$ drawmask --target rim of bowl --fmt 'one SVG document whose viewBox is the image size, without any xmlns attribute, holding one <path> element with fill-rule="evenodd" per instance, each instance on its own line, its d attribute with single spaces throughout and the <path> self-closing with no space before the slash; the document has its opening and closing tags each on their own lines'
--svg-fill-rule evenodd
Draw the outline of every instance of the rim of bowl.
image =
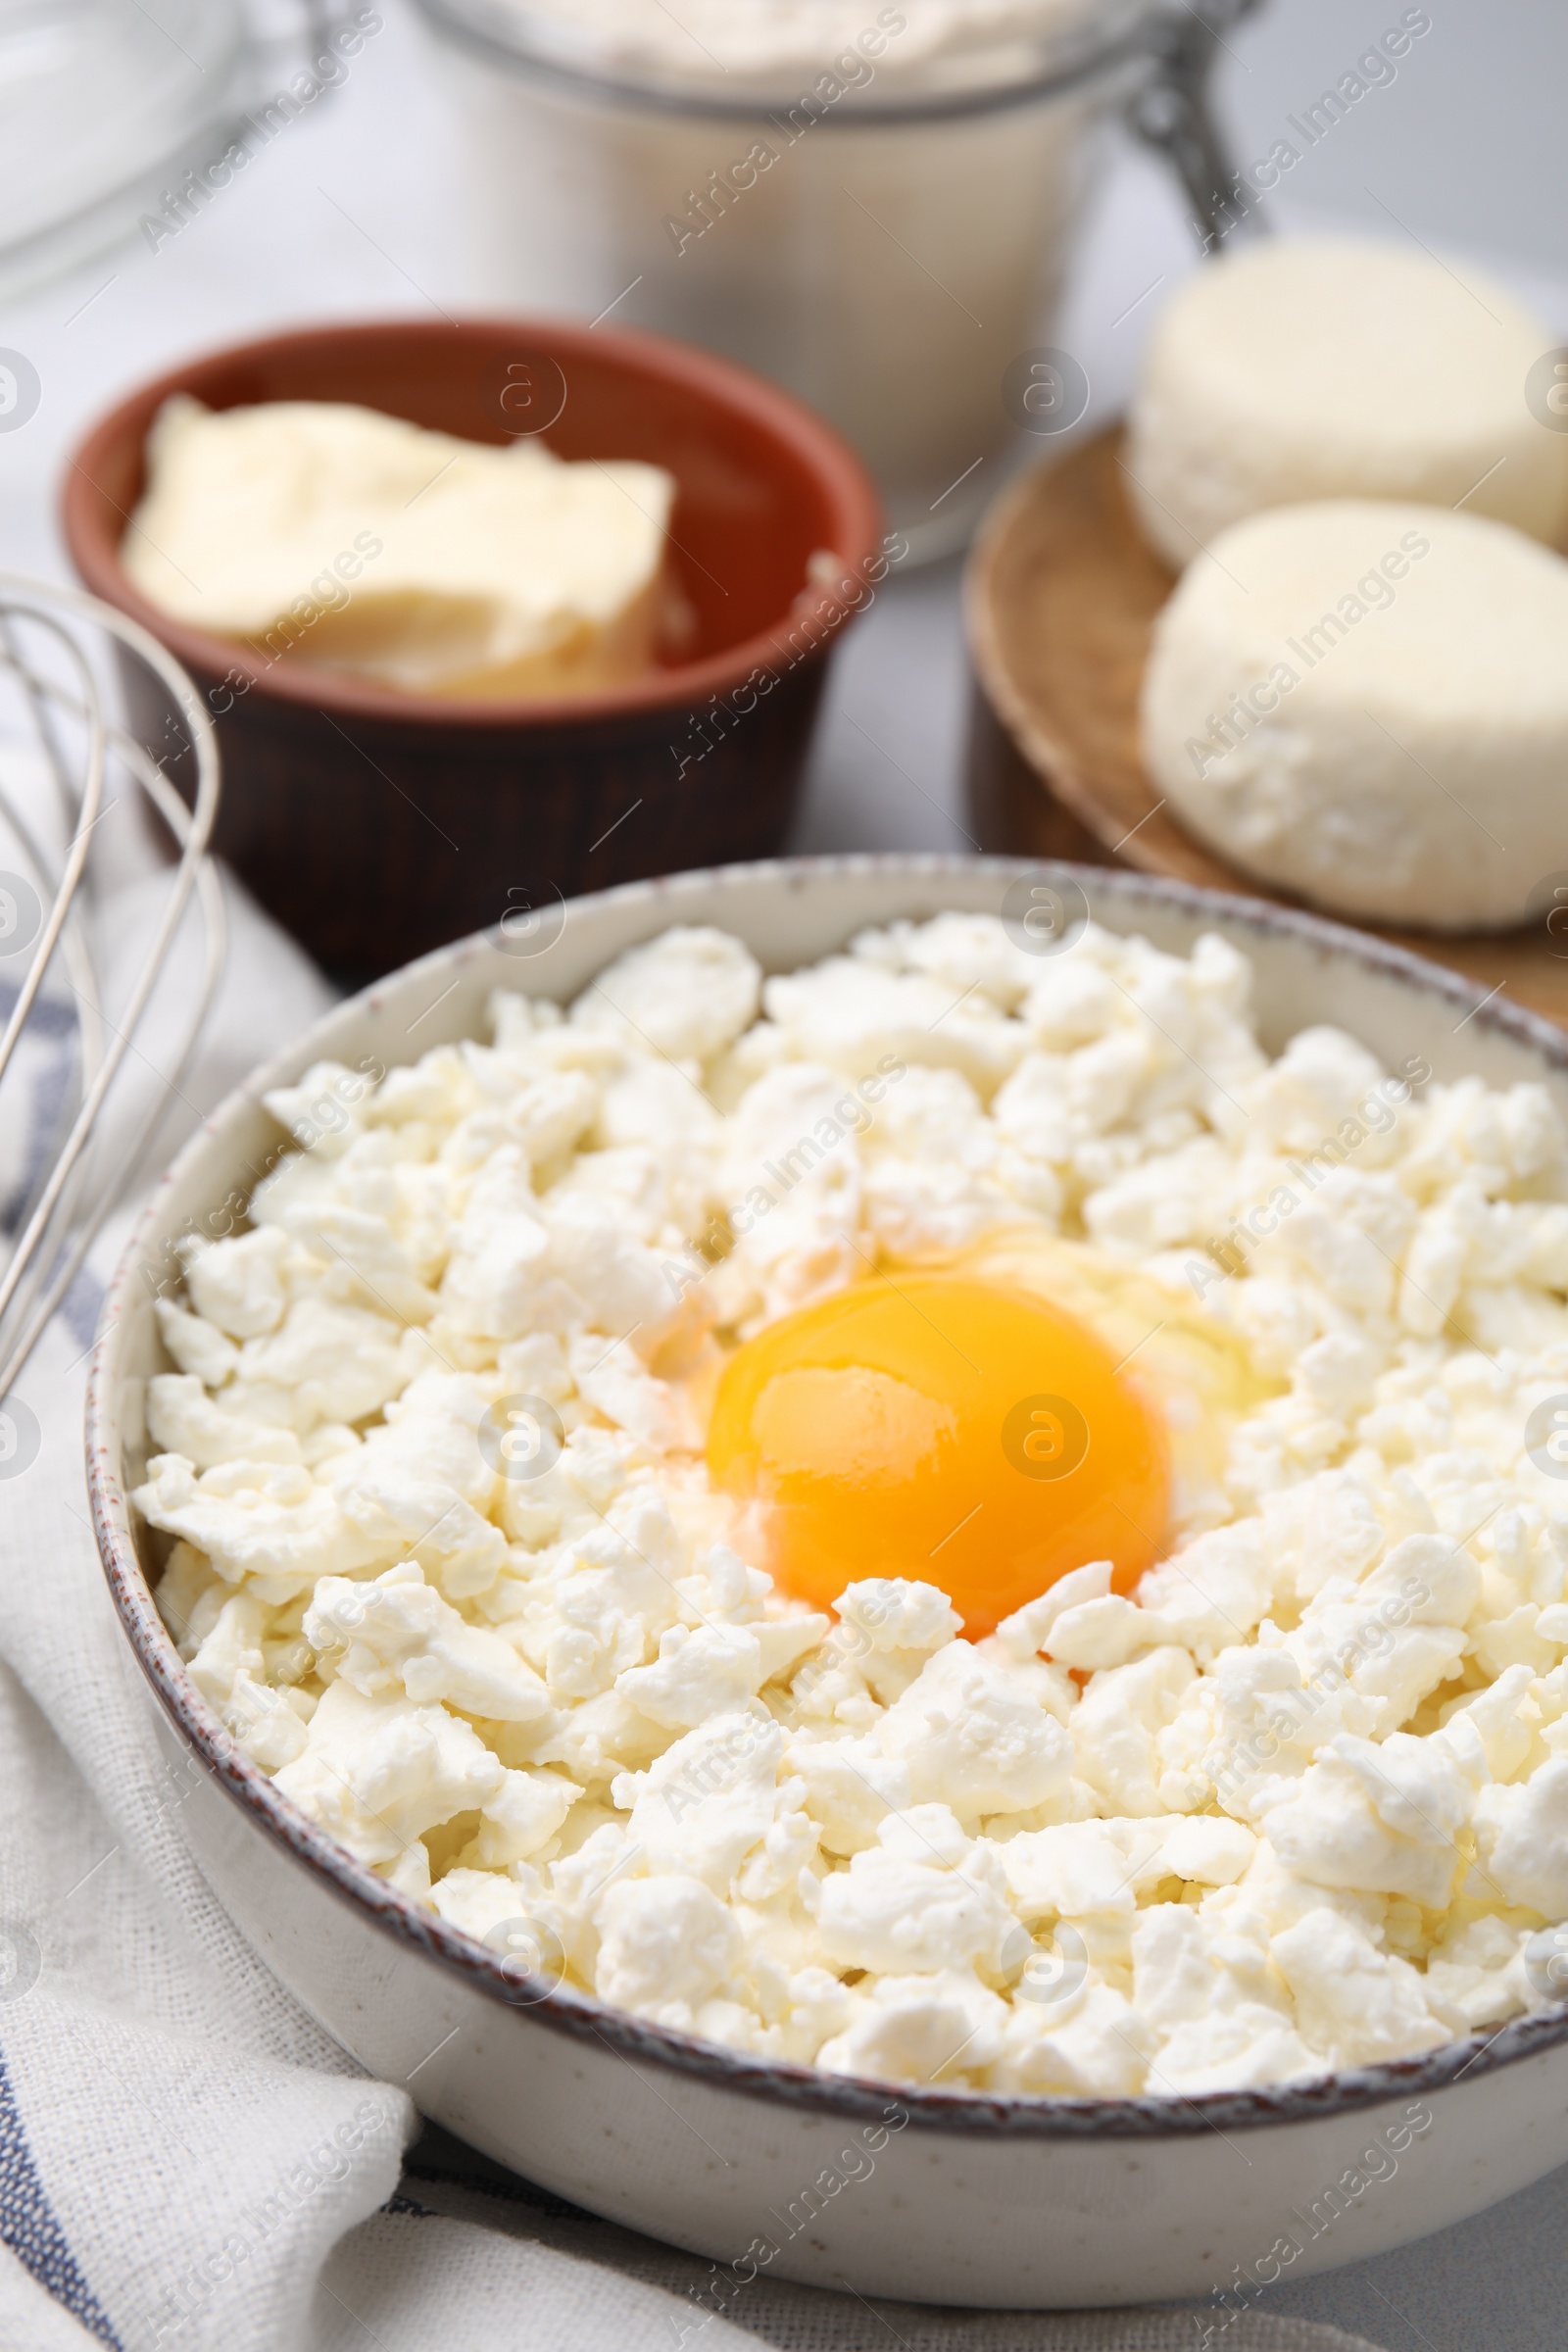
<svg viewBox="0 0 1568 2352">
<path fill-rule="evenodd" d="M 348 1010 L 413 971 L 452 970 L 487 950 L 494 935 L 480 932 L 437 950 L 349 998 L 263 1063 L 204 1121 L 152 1193 L 114 1271 L 103 1308 L 107 1343 L 92 1354 L 86 1404 L 87 1484 L 99 1553 L 122 1628 L 160 1702 L 222 1788 L 274 1841 L 388 1933 L 483 1993 L 551 2030 L 768 2104 L 876 2123 L 897 2108 L 913 2128 L 986 2136 L 1165 2139 L 1303 2122 L 1369 2109 L 1509 2066 L 1568 2041 L 1568 2004 L 1443 2044 L 1419 2057 L 1329 2073 L 1302 2082 L 1246 2091 L 1075 2099 L 1052 2095 L 948 2090 L 830 2075 L 808 2065 L 756 2057 L 631 2015 L 564 1985 L 525 1999 L 494 1951 L 400 1893 L 313 1825 L 242 1752 L 194 1685 L 154 1604 L 121 1486 L 119 1427 L 110 1402 L 117 1372 L 121 1303 L 163 1221 L 163 1202 L 196 1150 L 289 1069 Z M 939 887 L 945 877 L 1044 875 L 1085 882 L 1123 904 L 1167 906 L 1267 938 L 1291 936 L 1466 1009 L 1480 1026 L 1525 1045 L 1568 1078 L 1568 1036 L 1543 1016 L 1496 1001 L 1474 1003 L 1472 983 L 1406 951 L 1313 913 L 1138 872 L 1038 858 L 892 854 L 769 860 L 632 882 L 571 902 L 580 906 L 667 904 L 669 920 L 679 920 L 681 895 L 762 880 L 802 889 L 814 879 L 881 872 Z"/>
<path fill-rule="evenodd" d="M 295 708 L 435 730 L 532 732 L 686 707 L 785 659 L 780 642 L 813 611 L 824 635 L 807 659 L 818 658 L 858 607 L 807 581 L 768 628 L 702 660 L 658 668 L 622 685 L 574 695 L 514 700 L 403 693 L 340 671 L 264 661 L 243 645 L 171 616 L 143 596 L 124 571 L 120 551 L 129 516 L 114 531 L 104 516 L 107 498 L 97 479 L 105 461 L 133 439 L 139 452 L 158 410 L 172 394 L 193 391 L 233 366 L 384 342 L 390 335 L 438 344 L 486 334 L 567 358 L 611 355 L 628 370 L 718 401 L 811 473 L 825 494 L 841 545 L 826 549 L 843 567 L 841 581 L 860 580 L 880 553 L 884 518 L 878 494 L 864 464 L 833 427 L 791 394 L 728 360 L 673 338 L 641 330 L 598 328 L 553 318 L 477 313 L 443 321 L 391 317 L 324 326 L 306 325 L 204 351 L 137 386 L 99 417 L 69 453 L 61 497 L 62 529 L 73 564 L 88 590 L 149 629 L 189 670 L 243 677 L 264 699 Z"/>
</svg>

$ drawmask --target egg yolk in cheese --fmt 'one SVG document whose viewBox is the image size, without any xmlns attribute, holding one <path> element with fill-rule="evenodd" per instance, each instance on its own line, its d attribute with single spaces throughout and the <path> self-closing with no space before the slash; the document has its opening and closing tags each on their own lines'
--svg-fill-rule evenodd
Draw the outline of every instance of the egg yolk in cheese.
<svg viewBox="0 0 1568 2352">
<path fill-rule="evenodd" d="M 818 1606 L 831 1605 L 852 1581 L 881 1576 L 918 1579 L 941 1587 L 976 1639 L 1074 1568 L 1108 1557 L 1123 1592 L 1161 1552 L 1170 1508 L 1170 1472 L 1164 1427 L 1091 1330 L 1041 1298 L 941 1271 L 872 1279 L 773 1323 L 735 1349 L 717 1384 L 709 1427 L 708 1469 L 719 1491 L 763 1505 L 772 1573 L 780 1588 Z"/>
</svg>

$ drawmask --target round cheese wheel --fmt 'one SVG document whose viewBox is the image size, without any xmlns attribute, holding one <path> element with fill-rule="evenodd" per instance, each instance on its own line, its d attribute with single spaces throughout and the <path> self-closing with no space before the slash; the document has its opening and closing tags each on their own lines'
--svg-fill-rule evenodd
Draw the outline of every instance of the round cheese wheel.
<svg viewBox="0 0 1568 2352">
<path fill-rule="evenodd" d="M 1568 528 L 1568 432 L 1547 428 L 1527 403 L 1527 376 L 1557 339 L 1505 293 L 1475 271 L 1457 272 L 1417 249 L 1361 242 L 1269 239 L 1200 270 L 1168 304 L 1152 335 L 1133 408 L 1127 463 L 1134 505 L 1151 543 L 1179 570 L 1222 529 L 1261 510 L 1316 499 L 1362 497 L 1413 500 L 1496 517 L 1551 543 Z"/>
<path fill-rule="evenodd" d="M 1247 873 L 1349 915 L 1444 931 L 1504 928 L 1525 919 L 1534 886 L 1568 862 L 1568 562 L 1505 525 L 1446 510 L 1370 501 L 1332 501 L 1276 510 L 1233 526 L 1189 567 L 1156 622 L 1142 697 L 1143 752 L 1149 772 L 1187 828 Z"/>
</svg>

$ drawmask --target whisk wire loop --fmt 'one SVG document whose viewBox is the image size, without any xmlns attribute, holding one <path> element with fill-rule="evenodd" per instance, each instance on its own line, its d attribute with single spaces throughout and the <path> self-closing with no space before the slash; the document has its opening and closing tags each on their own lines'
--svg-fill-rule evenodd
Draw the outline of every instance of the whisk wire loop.
<svg viewBox="0 0 1568 2352">
<path fill-rule="evenodd" d="M 46 1162 L 16 1221 L 21 1227 L 0 1270 L 0 1402 L 4 1399 L 74 1283 L 107 1214 L 133 1192 L 172 1096 L 177 1096 L 221 977 L 225 951 L 223 894 L 208 851 L 221 787 L 214 724 L 190 677 L 148 631 L 111 607 L 81 592 L 0 571 L 0 682 L 24 728 L 11 743 L 27 741 L 52 788 L 53 808 L 26 803 L 0 770 L 0 821 L 45 910 L 0 1038 L 0 1082 L 19 1092 L 21 1042 L 47 1017 L 68 1022 L 74 1042 L 71 1105 L 43 1140 Z M 152 936 L 121 1002 L 106 1005 L 102 945 L 91 917 L 91 858 L 100 825 L 122 802 L 140 802 L 154 811 L 176 852 Z M 123 673 L 137 662 L 158 681 L 190 756 L 195 783 L 189 806 L 145 744 L 108 711 L 114 689 L 94 660 L 106 639 Z M 149 1006 L 193 899 L 204 933 L 200 974 L 156 1063 L 147 1053 Z M 112 1153 L 94 1150 L 112 1097 L 118 1131 Z M 0 1117 L 16 1114 L 0 1097 Z"/>
</svg>

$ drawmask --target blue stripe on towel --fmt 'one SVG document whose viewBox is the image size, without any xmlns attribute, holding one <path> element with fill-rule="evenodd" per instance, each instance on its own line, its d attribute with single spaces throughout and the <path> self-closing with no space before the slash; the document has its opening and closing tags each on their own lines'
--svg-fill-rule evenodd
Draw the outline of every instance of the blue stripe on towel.
<svg viewBox="0 0 1568 2352">
<path fill-rule="evenodd" d="M 59 1310 L 74 1339 L 85 1349 L 91 1345 L 96 1336 L 105 1297 L 104 1287 L 86 1266 L 79 1270 L 66 1294 Z"/>
<path fill-rule="evenodd" d="M 121 2352 L 120 2339 L 82 2274 L 52 2209 L 33 2158 L 3 2057 L 0 2052 L 0 2237 L 44 2289 L 103 2343 Z"/>
<path fill-rule="evenodd" d="M 28 1013 L 27 1026 L 35 1029 L 40 1036 L 52 1039 L 74 1038 L 79 1017 L 75 1007 L 68 999 L 40 994 Z M 0 1020 L 8 1020 L 20 998 L 22 986 L 14 982 L 0 982 Z"/>
<path fill-rule="evenodd" d="M 6 1155 L 11 1181 L 9 1195 L 0 1205 L 0 1231 L 18 1233 L 41 1187 L 64 1139 L 77 1082 L 80 1049 L 77 1034 L 78 1017 L 75 1005 L 65 1000 L 40 994 L 31 1007 L 20 1042 L 20 1065 L 15 1072 L 16 1096 L 12 1102 L 13 1127 L 24 1103 L 24 1131 Z M 0 981 L 0 1027 L 10 1020 L 22 990 L 16 981 Z"/>
</svg>

